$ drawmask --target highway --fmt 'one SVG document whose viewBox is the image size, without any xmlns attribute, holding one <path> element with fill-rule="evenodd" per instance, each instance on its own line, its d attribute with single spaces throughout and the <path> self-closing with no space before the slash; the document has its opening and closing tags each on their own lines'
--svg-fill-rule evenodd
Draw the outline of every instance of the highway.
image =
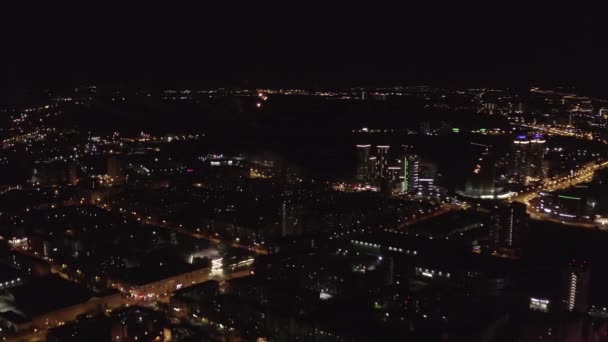
<svg viewBox="0 0 608 342">
<path fill-rule="evenodd" d="M 139 299 L 129 298 L 129 292 L 123 292 L 123 296 L 110 295 L 109 297 L 101 297 L 91 300 L 97 300 L 106 305 L 109 311 L 116 310 L 124 307 L 135 306 L 133 305 L 148 307 L 154 309 L 157 302 L 168 303 L 173 293 L 150 299 Z M 52 326 L 38 326 L 29 330 L 8 336 L 2 337 L 2 341 L 18 341 L 37 342 L 46 341 L 46 336 L 49 328 L 54 327 Z M 251 275 L 251 270 L 249 268 L 225 274 L 208 274 L 205 280 L 213 279 L 222 282 L 237 278 L 245 277 Z M 55 265 L 50 261 L 23 250 L 20 251 L 40 259 L 51 263 L 52 267 L 52 272 L 64 277 L 60 272 L 60 266 Z M 69 323 L 71 318 L 69 318 L 59 324 Z"/>
<path fill-rule="evenodd" d="M 463 207 L 448 203 L 443 203 L 440 208 L 425 215 L 418 216 L 412 219 L 407 220 L 400 224 L 397 228 L 397 230 L 401 230 L 407 228 L 407 227 L 427 220 L 432 218 L 441 216 L 449 212 L 463 209 Z"/>
<path fill-rule="evenodd" d="M 592 180 L 595 171 L 607 168 L 608 166 L 608 160 L 599 164 L 593 163 L 589 163 L 582 168 L 570 175 L 553 178 L 547 180 L 540 185 L 528 187 L 525 192 L 516 195 L 510 198 L 511 202 L 517 201 L 518 202 L 522 202 L 528 205 L 530 200 L 538 196 L 539 192 L 544 191 L 554 191 L 564 189 L 580 183 L 588 182 Z"/>
<path fill-rule="evenodd" d="M 536 130 L 541 131 L 546 134 L 553 135 L 557 135 L 587 140 L 600 142 L 604 143 L 608 143 L 608 141 L 593 137 L 593 134 L 589 133 L 585 133 L 575 132 L 569 127 L 536 124 L 516 123 L 511 124 L 516 125 L 522 127 Z"/>
<path fill-rule="evenodd" d="M 174 223 L 151 216 L 146 216 L 135 211 L 128 210 L 121 208 L 112 208 L 111 206 L 100 201 L 96 201 L 90 204 L 92 204 L 109 212 L 117 212 L 123 215 L 134 219 L 142 223 L 156 226 L 165 229 L 172 230 L 179 233 L 190 236 L 194 238 L 207 240 L 217 244 L 221 243 L 222 241 L 216 237 L 205 234 L 198 231 L 194 231 L 184 228 L 182 225 Z M 237 248 L 246 249 L 257 254 L 266 255 L 268 254 L 268 250 L 263 246 L 259 245 L 253 246 L 241 244 L 239 242 L 233 241 L 230 246 Z"/>
<path fill-rule="evenodd" d="M 542 185 L 532 186 L 526 191 L 510 198 L 509 202 L 521 202 L 526 204 L 528 212 L 532 219 L 548 221 L 586 228 L 596 228 L 598 225 L 588 222 L 577 222 L 560 219 L 542 212 L 537 211 L 535 207 L 530 204 L 530 201 L 539 196 L 540 191 L 554 191 L 564 189 L 582 183 L 588 182 L 592 180 L 595 171 L 608 168 L 608 160 L 599 164 L 594 163 L 590 163 L 585 166 L 571 175 L 566 176 L 562 176 L 545 181 Z"/>
<path fill-rule="evenodd" d="M 594 163 L 589 163 L 579 170 L 570 175 L 557 177 L 546 181 L 541 185 L 535 186 L 528 189 L 522 193 L 510 198 L 511 202 L 515 201 L 525 203 L 529 213 L 533 219 L 550 221 L 575 226 L 590 228 L 596 228 L 595 224 L 587 222 L 580 222 L 566 221 L 536 210 L 530 203 L 531 200 L 539 196 L 539 192 L 544 191 L 554 191 L 564 189 L 580 183 L 588 182 L 592 180 L 594 172 L 608 167 L 607 161 L 598 164 Z M 599 138 L 595 138 L 592 133 L 574 132 L 570 126 L 559 126 L 539 124 L 511 123 L 514 125 L 530 129 L 537 130 L 549 135 L 556 135 L 570 137 L 607 144 L 608 141 Z"/>
</svg>

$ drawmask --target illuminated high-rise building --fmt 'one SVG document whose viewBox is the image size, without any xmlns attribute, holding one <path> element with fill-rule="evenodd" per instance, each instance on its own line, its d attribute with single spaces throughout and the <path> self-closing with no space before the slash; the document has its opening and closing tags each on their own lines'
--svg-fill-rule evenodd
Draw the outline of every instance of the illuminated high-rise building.
<svg viewBox="0 0 608 342">
<path fill-rule="evenodd" d="M 418 156 L 412 152 L 412 148 L 406 145 L 403 161 L 403 178 L 402 189 L 403 193 L 417 194 L 419 186 L 419 175 L 420 161 Z"/>
<path fill-rule="evenodd" d="M 537 134 L 531 137 L 523 135 L 517 136 L 514 142 L 513 146 L 510 173 L 513 178 L 522 183 L 526 184 L 530 181 L 546 179 L 547 175 L 547 170 L 546 163 L 544 159 L 546 147 L 545 146 L 545 140 L 542 135 Z"/>
<path fill-rule="evenodd" d="M 417 183 L 417 194 L 421 196 L 429 197 L 433 197 L 438 195 L 438 190 L 435 184 L 435 180 L 437 173 L 437 169 L 435 164 L 421 161 L 419 165 L 419 175 Z"/>
<path fill-rule="evenodd" d="M 529 154 L 529 148 L 530 142 L 525 135 L 520 135 L 522 136 L 517 136 L 513 142 L 513 154 L 511 162 L 511 168 L 510 172 L 513 177 L 520 181 L 524 182 L 528 174 L 529 160 L 528 162 Z"/>
<path fill-rule="evenodd" d="M 400 191 L 401 190 L 402 182 L 402 174 L 401 167 L 397 166 L 392 166 L 388 167 L 388 168 L 386 180 L 390 183 L 391 188 L 394 190 Z"/>
<path fill-rule="evenodd" d="M 369 181 L 375 180 L 379 177 L 378 168 L 378 159 L 376 156 L 369 157 L 367 163 L 367 167 L 366 180 Z"/>
<path fill-rule="evenodd" d="M 546 142 L 543 136 L 539 134 L 535 134 L 530 141 L 530 156 L 529 160 L 530 164 L 530 172 L 529 177 L 540 180 L 547 178 L 547 171 L 546 164 L 544 159 L 546 150 Z"/>
<path fill-rule="evenodd" d="M 590 285 L 591 269 L 587 261 L 572 260 L 568 265 L 562 269 L 562 279 L 561 300 L 565 311 L 570 312 L 582 313 L 587 314 L 589 307 Z"/>
<path fill-rule="evenodd" d="M 356 179 L 360 181 L 367 181 L 368 173 L 369 175 L 368 169 L 370 154 L 371 145 L 365 144 L 367 145 L 356 145 L 357 162 L 356 171 Z"/>
<path fill-rule="evenodd" d="M 401 174 L 401 167 L 397 166 L 389 166 L 387 170 L 387 179 L 392 182 L 399 182 Z"/>
<path fill-rule="evenodd" d="M 424 178 L 420 177 L 418 180 L 418 185 L 417 194 L 421 196 L 430 197 L 436 196 L 437 194 L 437 188 L 434 182 L 434 178 Z"/>
<path fill-rule="evenodd" d="M 506 204 L 502 204 L 494 208 L 491 217 L 491 221 L 489 229 L 489 233 L 490 243 L 496 247 L 503 247 L 516 248 L 520 246 L 522 235 L 528 225 L 529 216 L 526 211 L 526 205 L 518 202 L 514 202 Z"/>
<path fill-rule="evenodd" d="M 387 177 L 388 167 L 388 157 L 390 146 L 386 145 L 378 145 L 377 148 L 378 176 L 381 178 L 385 178 Z"/>
</svg>

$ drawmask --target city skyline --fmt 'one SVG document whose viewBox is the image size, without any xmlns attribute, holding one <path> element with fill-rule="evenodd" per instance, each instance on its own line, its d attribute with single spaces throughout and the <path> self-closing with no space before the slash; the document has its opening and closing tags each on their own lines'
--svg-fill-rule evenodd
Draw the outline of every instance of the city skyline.
<svg viewBox="0 0 608 342">
<path fill-rule="evenodd" d="M 10 4 L 0 25 L 2 52 L 0 59 L 0 339 L 10 341 L 99 342 L 384 341 L 608 342 L 608 202 L 608 73 L 602 12 L 584 6 L 412 4 L 397 8 L 375 3 L 339 5 L 249 3 L 192 7 L 181 4 L 66 5 L 51 3 L 20 9 Z"/>
</svg>

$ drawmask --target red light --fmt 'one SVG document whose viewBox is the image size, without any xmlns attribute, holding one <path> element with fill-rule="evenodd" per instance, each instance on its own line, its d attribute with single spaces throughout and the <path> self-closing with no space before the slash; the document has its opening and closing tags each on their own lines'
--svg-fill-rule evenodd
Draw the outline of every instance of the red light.
<svg viewBox="0 0 608 342">
<path fill-rule="evenodd" d="M 193 173 L 194 171 L 194 169 L 190 168 L 186 170 L 188 173 Z"/>
</svg>

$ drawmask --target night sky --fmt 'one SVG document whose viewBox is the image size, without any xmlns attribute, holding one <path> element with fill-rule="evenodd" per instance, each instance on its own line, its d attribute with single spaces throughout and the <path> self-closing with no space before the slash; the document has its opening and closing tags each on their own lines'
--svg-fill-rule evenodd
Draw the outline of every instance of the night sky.
<svg viewBox="0 0 608 342">
<path fill-rule="evenodd" d="M 604 80 L 608 77 L 606 62 L 608 51 L 605 36 L 607 26 L 599 11 L 589 8 L 549 6 L 472 6 L 435 4 L 392 7 L 365 2 L 360 5 L 350 2 L 340 6 L 305 2 L 279 6 L 260 2 L 244 6 L 236 3 L 221 8 L 209 5 L 189 7 L 142 2 L 140 6 L 59 6 L 50 4 L 3 10 L 0 75 L 2 87 L 75 84 L 90 82 L 104 82 L 249 86 L 304 86 L 317 87 L 363 85 L 423 84 L 456 86 L 528 86 L 533 84 L 574 86 L 591 94 L 608 95 Z"/>
</svg>

